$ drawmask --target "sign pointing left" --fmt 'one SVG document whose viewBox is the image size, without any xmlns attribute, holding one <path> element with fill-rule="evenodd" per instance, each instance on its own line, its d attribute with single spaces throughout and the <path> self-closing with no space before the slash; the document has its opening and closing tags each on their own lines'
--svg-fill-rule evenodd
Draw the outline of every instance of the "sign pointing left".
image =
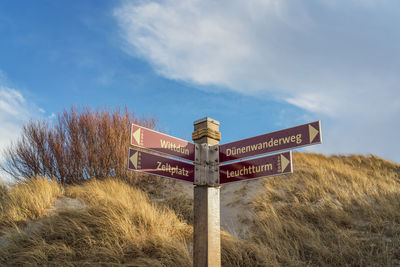
<svg viewBox="0 0 400 267">
<path fill-rule="evenodd" d="M 135 171 L 141 172 L 164 177 L 182 180 L 190 182 L 194 182 L 194 165 L 174 159 L 168 158 L 138 150 L 129 148 L 128 169 Z"/>
<path fill-rule="evenodd" d="M 184 159 L 191 161 L 194 161 L 195 154 L 194 151 L 194 144 L 181 139 L 164 134 L 132 123 L 131 130 L 131 145 L 144 148 L 155 151 L 163 153 Z"/>
</svg>

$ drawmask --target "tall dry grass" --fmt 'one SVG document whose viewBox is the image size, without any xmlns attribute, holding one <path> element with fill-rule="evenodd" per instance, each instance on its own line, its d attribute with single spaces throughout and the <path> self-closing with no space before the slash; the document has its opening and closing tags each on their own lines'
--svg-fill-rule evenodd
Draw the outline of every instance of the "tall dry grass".
<svg viewBox="0 0 400 267">
<path fill-rule="evenodd" d="M 277 262 L 273 266 L 400 266 L 400 165 L 372 156 L 368 157 L 360 156 L 339 156 L 327 157 L 322 155 L 294 153 L 294 173 L 291 175 L 264 180 L 265 191 L 253 201 L 256 216 L 253 220 L 251 240 L 265 247 L 271 248 L 270 255 L 276 258 Z"/>
<path fill-rule="evenodd" d="M 6 235 L 0 236 L 0 265 L 18 266 L 23 265 L 78 266 L 84 265 L 99 266 L 192 266 L 192 226 L 179 219 L 173 211 L 155 202 L 151 202 L 146 193 L 118 180 L 92 180 L 83 185 L 66 186 L 63 195 L 59 197 L 58 201 L 63 201 L 66 197 L 82 200 L 85 204 L 83 208 L 66 208 L 50 212 L 48 207 L 43 215 L 32 222 L 26 227 L 20 227 L 15 231 L 7 230 Z M 253 244 L 235 239 L 227 233 L 222 232 L 222 258 L 223 266 L 262 266 L 266 261 L 264 249 Z M 14 187 L 9 190 L 15 195 L 23 193 Z M 46 202 L 42 199 L 35 200 L 31 199 L 30 205 L 34 206 L 33 201 L 41 202 L 43 207 Z M 28 185 L 34 185 L 36 179 L 29 181 Z M 44 178 L 38 181 L 45 183 Z"/>
<path fill-rule="evenodd" d="M 0 181 L 0 203 L 2 203 L 7 195 L 8 193 L 8 189 L 5 183 L 1 180 Z"/>
<path fill-rule="evenodd" d="M 13 185 L 12 190 L 8 189 L 4 186 L 1 186 L 0 199 L 0 231 L 1 231 L 8 227 L 15 226 L 26 225 L 27 221 L 37 219 L 43 216 L 48 208 L 56 201 L 56 198 L 62 195 L 63 191 L 62 187 L 56 181 L 49 181 L 44 178 L 37 178 Z"/>
<path fill-rule="evenodd" d="M 88 108 L 79 110 L 73 107 L 58 115 L 56 123 L 49 123 L 45 121 L 31 121 L 23 127 L 20 139 L 5 150 L 5 163 L 0 166 L 6 172 L 19 179 L 30 179 L 31 177 L 42 176 L 54 178 L 59 182 L 68 184 L 80 182 L 92 177 L 99 179 L 107 177 L 118 177 L 124 179 L 135 177 L 133 173 L 126 171 L 127 161 L 127 148 L 129 147 L 130 127 L 131 122 L 150 128 L 154 128 L 156 120 L 152 118 L 137 118 L 126 109 L 122 112 L 118 110 L 112 111 L 106 109 L 93 111 Z"/>
<path fill-rule="evenodd" d="M 160 208 L 150 203 L 145 193 L 130 186 L 120 181 L 110 179 L 103 181 L 93 180 L 81 186 L 66 187 L 65 196 L 79 199 L 85 202 L 85 207 L 81 209 L 63 209 L 37 220 L 34 226 L 17 232 L 9 233 L 8 242 L 0 244 L 0 265 L 33 265 L 74 266 L 78 265 L 105 266 L 123 265 L 134 266 L 191 266 L 191 256 L 187 245 L 191 238 L 191 227 L 179 220 L 172 211 Z"/>
</svg>

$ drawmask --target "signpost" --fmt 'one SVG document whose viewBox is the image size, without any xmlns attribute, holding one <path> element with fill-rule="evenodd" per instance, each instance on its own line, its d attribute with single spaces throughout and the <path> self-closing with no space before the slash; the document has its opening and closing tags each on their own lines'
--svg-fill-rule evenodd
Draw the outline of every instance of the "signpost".
<svg viewBox="0 0 400 267">
<path fill-rule="evenodd" d="M 322 141 L 321 134 L 320 121 L 314 122 L 294 127 L 278 131 L 257 136 L 229 143 L 220 145 L 219 149 L 220 153 L 220 162 L 226 162 L 274 152 L 282 151 L 321 143 Z"/>
<path fill-rule="evenodd" d="M 219 122 L 209 118 L 204 118 L 194 122 L 194 130 L 192 137 L 195 144 L 135 124 L 131 125 L 131 145 L 142 149 L 141 150 L 129 148 L 128 159 L 128 169 L 139 172 L 191 182 L 194 184 L 194 221 L 193 262 L 194 267 L 212 266 L 221 267 L 220 220 L 220 185 L 228 183 L 285 174 L 293 172 L 292 152 L 287 150 L 322 143 L 320 122 L 318 121 L 229 143 L 218 145 L 221 138 L 219 130 Z M 285 152 L 243 161 L 239 160 L 285 150 Z M 189 161 L 190 163 L 171 158 L 170 156 Z M 156 152 L 164 155 L 154 154 Z"/>
<path fill-rule="evenodd" d="M 194 206 L 193 210 L 194 216 L 193 228 L 194 226 L 193 243 L 193 267 L 200 267 L 206 266 L 211 267 L 221 267 L 220 214 L 220 195 L 218 151 L 218 145 L 221 138 L 219 130 L 219 122 L 209 118 L 204 118 L 194 122 L 194 131 L 192 134 L 192 140 L 196 143 L 195 156 L 196 170 L 195 168 L 194 202 Z"/>
<path fill-rule="evenodd" d="M 283 174 L 292 173 L 292 160 L 291 151 L 287 152 L 278 154 L 250 160 L 220 166 L 220 183 L 222 184 L 252 179 L 268 177 L 269 176 L 281 175 Z"/>
<path fill-rule="evenodd" d="M 129 147 L 128 169 L 164 177 L 182 180 L 194 183 L 194 165 L 173 159 L 160 156 L 130 148 Z"/>
<path fill-rule="evenodd" d="M 132 124 L 131 129 L 131 145 L 163 153 L 184 159 L 191 161 L 194 161 L 194 144 L 181 139 L 170 136 L 147 128 L 134 124 Z"/>
</svg>

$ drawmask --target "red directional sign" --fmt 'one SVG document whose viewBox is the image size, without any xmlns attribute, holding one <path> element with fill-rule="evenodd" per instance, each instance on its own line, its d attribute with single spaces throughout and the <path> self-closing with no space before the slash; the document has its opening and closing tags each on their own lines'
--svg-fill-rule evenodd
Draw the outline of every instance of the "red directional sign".
<svg viewBox="0 0 400 267">
<path fill-rule="evenodd" d="M 156 155 L 141 151 L 135 149 L 129 148 L 128 169 L 136 171 L 164 177 L 182 180 L 190 182 L 194 182 L 194 165 L 180 161 Z"/>
<path fill-rule="evenodd" d="M 132 124 L 131 131 L 131 145 L 141 147 L 171 155 L 177 157 L 192 161 L 194 161 L 195 154 L 194 151 L 194 144 L 181 139 L 170 136 L 147 128 L 134 124 Z"/>
<path fill-rule="evenodd" d="M 322 140 L 321 135 L 320 121 L 310 123 L 286 129 L 241 140 L 225 144 L 219 146 L 220 162 L 226 162 L 249 157 L 296 148 L 321 143 Z"/>
<path fill-rule="evenodd" d="M 292 157 L 291 151 L 282 153 L 264 157 L 220 166 L 220 182 L 221 184 L 240 181 L 279 175 L 283 174 L 292 173 Z"/>
</svg>

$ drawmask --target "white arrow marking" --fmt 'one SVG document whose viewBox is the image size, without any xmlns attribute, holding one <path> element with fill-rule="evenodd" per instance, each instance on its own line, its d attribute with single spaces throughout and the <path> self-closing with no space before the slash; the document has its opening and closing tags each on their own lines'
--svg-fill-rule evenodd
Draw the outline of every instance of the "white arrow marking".
<svg viewBox="0 0 400 267">
<path fill-rule="evenodd" d="M 281 172 L 285 172 L 284 171 L 289 164 L 290 162 L 286 157 L 281 154 L 280 156 L 281 158 Z"/>
<path fill-rule="evenodd" d="M 142 129 L 138 128 L 132 135 L 133 135 L 135 142 L 136 140 L 137 145 L 140 145 L 140 130 Z"/>
<path fill-rule="evenodd" d="M 135 169 L 137 169 L 137 163 L 138 155 L 137 157 L 138 152 L 135 152 L 130 158 L 130 160 L 132 163 Z"/>
<path fill-rule="evenodd" d="M 309 125 L 309 131 L 310 143 L 312 143 L 312 142 L 316 136 L 319 132 L 318 130 L 313 127 L 314 126 Z"/>
</svg>

